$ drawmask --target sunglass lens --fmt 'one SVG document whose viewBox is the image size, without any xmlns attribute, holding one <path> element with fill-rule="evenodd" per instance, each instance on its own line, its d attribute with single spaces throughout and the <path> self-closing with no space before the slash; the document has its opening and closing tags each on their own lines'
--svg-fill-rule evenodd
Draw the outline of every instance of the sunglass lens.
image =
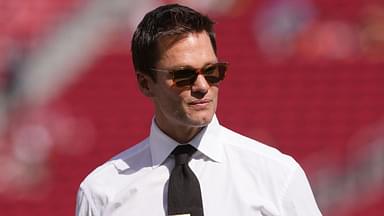
<svg viewBox="0 0 384 216">
<path fill-rule="evenodd" d="M 205 68 L 204 71 L 204 75 L 206 80 L 210 83 L 217 83 L 224 79 L 226 68 L 226 64 L 218 63 L 216 64 L 210 65 Z"/>
<path fill-rule="evenodd" d="M 184 86 L 191 85 L 193 84 L 197 76 L 197 75 L 194 69 L 179 69 L 181 70 L 174 71 L 173 76 L 174 80 L 176 85 L 180 87 Z"/>
<path fill-rule="evenodd" d="M 212 64 L 207 66 L 202 70 L 202 74 L 208 82 L 212 84 L 217 83 L 223 80 L 225 76 L 225 73 L 227 68 L 227 64 L 225 63 L 215 63 L 217 64 Z M 191 68 L 184 68 L 174 71 L 173 72 L 173 78 L 176 85 L 176 86 L 181 87 L 192 85 L 196 80 L 198 74 L 195 69 Z"/>
</svg>

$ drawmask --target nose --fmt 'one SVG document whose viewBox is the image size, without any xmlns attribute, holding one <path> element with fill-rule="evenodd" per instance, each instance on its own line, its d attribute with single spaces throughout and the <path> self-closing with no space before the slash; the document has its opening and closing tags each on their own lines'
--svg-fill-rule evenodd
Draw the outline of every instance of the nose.
<svg viewBox="0 0 384 216">
<path fill-rule="evenodd" d="M 203 94 L 207 93 L 210 86 L 206 79 L 205 79 L 203 75 L 199 74 L 198 74 L 197 78 L 194 83 L 191 87 L 192 92 L 205 93 Z"/>
</svg>

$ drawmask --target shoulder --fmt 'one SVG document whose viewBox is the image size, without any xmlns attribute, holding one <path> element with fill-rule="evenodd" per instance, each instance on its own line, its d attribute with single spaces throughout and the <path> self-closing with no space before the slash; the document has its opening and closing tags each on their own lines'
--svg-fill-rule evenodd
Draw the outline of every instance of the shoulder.
<svg viewBox="0 0 384 216">
<path fill-rule="evenodd" d="M 276 148 L 263 143 L 240 134 L 222 126 L 223 134 L 222 140 L 225 144 L 225 147 L 228 153 L 227 157 L 233 157 L 237 158 L 245 163 L 250 166 L 257 166 L 257 168 L 273 168 L 273 171 L 277 169 L 284 172 L 291 172 L 299 168 L 301 168 L 293 157 L 282 152 Z"/>
<path fill-rule="evenodd" d="M 92 193 L 108 195 L 108 193 L 114 193 L 114 192 L 119 184 L 119 178 L 116 177 L 120 176 L 125 170 L 131 170 L 132 166 L 136 171 L 138 166 L 143 166 L 147 165 L 150 161 L 150 155 L 149 151 L 148 138 L 116 155 L 109 160 L 103 164 L 99 166 L 86 176 L 80 185 L 80 189 L 87 193 L 87 192 Z"/>
<path fill-rule="evenodd" d="M 242 176 L 241 181 L 247 183 L 249 191 L 258 191 L 260 197 L 274 197 L 274 199 L 281 199 L 286 192 L 287 188 L 292 184 L 292 179 L 300 173 L 304 173 L 298 162 L 291 156 L 283 153 L 276 148 L 273 147 L 237 133 L 228 129 L 224 128 L 224 138 L 223 140 L 229 167 L 230 165 L 235 176 Z M 306 182 L 305 175 L 301 175 L 301 179 Z M 258 188 L 258 185 L 263 185 L 263 188 Z"/>
</svg>

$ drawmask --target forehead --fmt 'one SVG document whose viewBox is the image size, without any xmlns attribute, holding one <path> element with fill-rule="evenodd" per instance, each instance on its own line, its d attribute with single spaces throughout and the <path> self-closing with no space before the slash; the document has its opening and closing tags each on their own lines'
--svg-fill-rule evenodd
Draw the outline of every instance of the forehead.
<svg viewBox="0 0 384 216">
<path fill-rule="evenodd" d="M 189 33 L 185 34 L 175 37 L 169 37 L 163 38 L 159 41 L 158 45 L 159 57 L 158 66 L 187 66 L 200 67 L 208 63 L 217 61 L 217 59 L 209 37 L 207 33 L 204 30 L 203 32 Z"/>
</svg>

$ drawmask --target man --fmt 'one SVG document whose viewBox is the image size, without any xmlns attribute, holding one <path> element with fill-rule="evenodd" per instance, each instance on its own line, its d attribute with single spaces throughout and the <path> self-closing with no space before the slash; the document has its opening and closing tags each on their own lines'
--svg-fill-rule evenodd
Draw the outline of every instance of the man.
<svg viewBox="0 0 384 216">
<path fill-rule="evenodd" d="M 273 148 L 238 134 L 220 125 L 215 115 L 220 81 L 224 79 L 227 63 L 219 61 L 216 52 L 216 44 L 212 21 L 194 10 L 177 4 L 160 6 L 147 14 L 138 26 L 132 40 L 132 54 L 140 91 L 153 101 L 155 112 L 149 137 L 136 145 L 118 155 L 95 170 L 83 181 L 78 192 L 77 209 L 77 216 L 107 216 L 188 215 L 204 215 L 208 216 L 229 215 L 309 216 L 321 215 L 304 172 L 295 160 Z"/>
</svg>

